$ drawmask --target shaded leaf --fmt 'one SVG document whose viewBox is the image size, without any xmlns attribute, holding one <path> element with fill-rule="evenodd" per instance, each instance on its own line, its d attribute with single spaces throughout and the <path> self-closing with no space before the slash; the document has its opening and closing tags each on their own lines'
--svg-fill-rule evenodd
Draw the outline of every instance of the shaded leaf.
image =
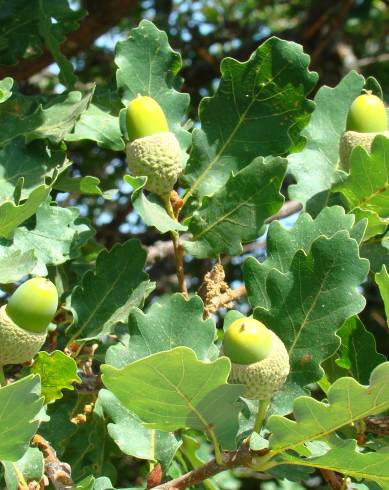
<svg viewBox="0 0 389 490">
<path fill-rule="evenodd" d="M 231 176 L 226 185 L 210 198 L 204 198 L 200 209 L 196 210 L 191 218 L 189 228 L 193 236 L 193 240 L 184 242 L 185 247 L 190 254 L 198 258 L 215 257 L 222 253 L 226 253 L 233 256 L 243 252 L 242 244 L 256 239 L 260 234 L 266 218 L 276 213 L 281 207 L 283 200 L 280 189 L 286 169 L 286 160 L 279 158 L 265 159 L 259 157 L 235 175 Z"/>
<path fill-rule="evenodd" d="M 43 477 L 44 471 L 44 461 L 42 452 L 36 448 L 28 448 L 25 454 L 19 460 L 14 463 L 7 461 L 3 461 L 2 463 L 4 467 L 4 477 L 7 490 L 20 490 L 19 482 L 20 483 L 19 477 L 22 475 L 26 481 L 34 481 L 40 482 Z"/>
<path fill-rule="evenodd" d="M 385 312 L 388 323 L 389 321 L 389 275 L 385 266 L 385 264 L 380 272 L 375 274 L 375 280 L 379 288 L 380 293 L 385 305 Z"/>
<path fill-rule="evenodd" d="M 148 276 L 143 270 L 146 258 L 146 253 L 138 240 L 130 240 L 123 244 L 117 244 L 109 251 L 103 250 L 96 259 L 96 270 L 86 272 L 82 279 L 81 285 L 75 288 L 71 297 L 71 308 L 75 319 L 74 323 L 67 331 L 72 338 L 91 339 L 97 338 L 108 332 L 103 327 L 117 310 L 125 305 L 141 282 L 147 280 Z"/>
<path fill-rule="evenodd" d="M 375 367 L 386 360 L 384 355 L 377 353 L 375 338 L 373 334 L 367 331 L 361 320 L 356 316 L 347 320 L 337 333 L 340 337 L 342 342 L 339 354 L 340 357 L 335 361 L 339 366 L 349 371 L 350 375 L 354 377 L 357 381 L 363 384 L 368 384 L 371 373 Z"/>
</svg>

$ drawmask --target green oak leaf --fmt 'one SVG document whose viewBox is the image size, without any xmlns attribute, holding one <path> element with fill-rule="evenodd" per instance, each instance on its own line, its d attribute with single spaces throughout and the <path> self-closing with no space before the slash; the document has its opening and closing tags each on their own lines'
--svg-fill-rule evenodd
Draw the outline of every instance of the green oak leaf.
<svg viewBox="0 0 389 490">
<path fill-rule="evenodd" d="M 362 244 L 361 249 L 361 256 L 369 259 L 371 271 L 375 273 L 379 272 L 384 265 L 389 270 L 389 231 L 387 231 L 385 235 L 381 237 L 376 237 Z"/>
<path fill-rule="evenodd" d="M 11 201 L 6 201 L 0 204 L 0 237 L 10 238 L 17 227 L 33 215 L 34 215 L 38 208 L 46 199 L 52 187 L 44 185 L 42 185 L 37 187 L 30 193 L 28 197 L 23 203 L 18 205 Z"/>
<path fill-rule="evenodd" d="M 83 276 L 81 284 L 74 289 L 71 298 L 71 307 L 74 317 L 74 323 L 68 328 L 68 334 L 75 338 L 86 340 L 95 339 L 108 332 L 110 328 L 105 328 L 106 323 L 111 325 L 110 320 L 117 310 L 127 303 L 138 286 L 144 281 L 148 279 L 148 275 L 143 270 L 146 258 L 146 253 L 138 240 L 132 239 L 123 244 L 117 244 L 110 251 L 102 250 L 96 260 L 96 271 L 87 271 Z"/>
<path fill-rule="evenodd" d="M 106 415 L 112 422 L 108 424 L 107 428 L 109 434 L 124 454 L 140 459 L 160 462 L 164 468 L 168 468 L 177 450 L 181 444 L 172 433 L 153 430 L 145 427 L 140 419 L 127 410 L 110 391 L 103 389 L 99 391 L 99 400 Z"/>
<path fill-rule="evenodd" d="M 124 151 L 124 145 L 119 126 L 118 117 L 110 114 L 108 110 L 93 103 L 91 103 L 88 108 L 81 116 L 77 122 L 72 133 L 67 135 L 65 138 L 66 141 L 71 141 L 90 140 L 94 141 L 102 148 L 106 148 L 115 151 Z"/>
<path fill-rule="evenodd" d="M 125 407 L 135 414 L 150 428 L 171 432 L 180 429 L 189 428 L 206 431 L 211 427 L 222 446 L 227 449 L 233 449 L 235 445 L 235 438 L 238 428 L 238 420 L 239 408 L 237 400 L 242 391 L 242 385 L 226 385 L 230 369 L 230 361 L 225 357 L 209 362 L 199 361 L 193 351 L 187 347 L 178 347 L 168 351 L 160 352 L 134 362 L 119 370 L 106 364 L 102 366 L 103 382 L 108 389 L 113 392 Z"/>
<path fill-rule="evenodd" d="M 289 187 L 288 191 L 290 198 L 298 200 L 305 204 L 309 199 L 318 194 L 329 190 L 337 177 L 339 154 L 339 143 L 341 135 L 346 126 L 346 120 L 349 107 L 355 98 L 360 94 L 364 84 L 364 77 L 352 71 L 342 79 L 340 83 L 334 88 L 324 86 L 319 89 L 314 99 L 316 106 L 308 125 L 301 134 L 306 140 L 306 145 L 302 151 L 288 156 L 288 170 L 293 175 L 297 182 Z"/>
<path fill-rule="evenodd" d="M 22 252 L 11 244 L 7 245 L 3 245 L 0 239 L 0 283 L 4 284 L 16 282 L 24 276 L 32 273 L 37 264 L 38 260 L 33 249 L 26 252 Z"/>
<path fill-rule="evenodd" d="M 67 93 L 53 96 L 44 106 L 40 105 L 34 112 L 20 116 L 14 113 L 5 111 L 0 114 L 0 146 L 3 146 L 13 139 L 19 136 L 24 136 L 27 142 L 37 139 L 43 139 L 47 138 L 54 143 L 60 143 L 67 134 L 71 132 L 77 120 L 80 116 L 87 108 L 93 95 L 94 87 L 83 94 L 78 91 L 74 91 Z M 25 97 L 20 101 L 27 104 L 28 97 Z"/>
<path fill-rule="evenodd" d="M 46 178 L 53 178 L 55 172 L 63 169 L 70 164 L 65 158 L 65 154 L 62 149 L 50 148 L 42 141 L 35 141 L 27 145 L 22 138 L 17 138 L 0 150 L 0 205 L 3 201 L 13 199 L 15 188 L 18 184 L 19 179 L 23 177 L 23 185 L 20 198 L 25 200 L 31 192 L 38 187 L 45 184 Z"/>
<path fill-rule="evenodd" d="M 388 204 L 389 196 L 389 139 L 382 135 L 378 135 L 373 141 L 370 155 L 366 150 L 361 147 L 356 147 L 352 152 L 350 159 L 350 172 L 347 178 L 341 183 L 333 187 L 333 192 L 340 192 L 344 198 L 348 208 L 352 212 L 357 208 L 373 212 L 382 218 L 389 218 L 389 208 Z"/>
<path fill-rule="evenodd" d="M 262 44 L 253 54 L 248 61 L 243 63 L 231 58 L 224 58 L 221 64 L 221 80 L 216 93 L 211 97 L 203 98 L 200 104 L 199 113 L 201 129 L 194 129 L 192 149 L 183 179 L 191 194 L 201 197 L 212 194 L 224 186 L 232 172 L 236 173 L 245 167 L 257 156 L 282 155 L 298 140 L 300 132 L 313 108 L 313 103 L 305 98 L 317 82 L 317 74 L 308 71 L 309 58 L 300 45 L 273 37 Z"/>
<path fill-rule="evenodd" d="M 297 394 L 305 394 L 304 386 L 319 380 L 324 375 L 320 364 L 339 348 L 339 339 L 335 333 L 346 319 L 360 312 L 365 306 L 365 299 L 357 290 L 369 271 L 368 261 L 360 258 L 357 241 L 350 238 L 347 231 L 339 231 L 330 238 L 322 236 L 316 239 L 312 245 L 309 253 L 299 250 L 295 255 L 287 272 L 281 272 L 276 269 L 269 270 L 266 280 L 266 290 L 271 304 L 267 307 L 257 307 L 254 311 L 254 317 L 262 321 L 282 339 L 289 353 L 291 369 L 287 382 L 276 397 L 280 397 L 287 406 Z"/>
<path fill-rule="evenodd" d="M 49 354 L 49 353 L 42 351 L 39 352 L 31 369 L 31 372 L 35 374 L 39 374 L 41 379 L 41 393 L 45 400 L 46 404 L 51 403 L 58 399 L 62 398 L 62 390 L 65 389 L 74 390 L 73 383 L 81 383 L 81 380 L 77 374 L 77 365 L 75 361 L 61 351 L 55 351 Z"/>
<path fill-rule="evenodd" d="M 0 460 L 10 461 L 14 462 L 21 458 L 26 451 L 30 440 L 36 432 L 39 424 L 38 415 L 43 405 L 43 400 L 40 396 L 40 383 L 39 376 L 31 375 L 9 385 L 0 388 Z"/>
<path fill-rule="evenodd" d="M 146 225 L 155 227 L 161 233 L 165 233 L 169 231 L 186 231 L 188 228 L 169 216 L 166 210 L 163 206 L 159 197 L 152 195 L 146 197 L 142 191 L 147 180 L 147 177 L 134 177 L 130 175 L 125 175 L 123 179 L 124 181 L 132 186 L 134 190 L 131 195 L 131 199 L 133 204 L 134 209 L 142 219 Z"/>
<path fill-rule="evenodd" d="M 118 88 L 124 92 L 126 101 L 130 100 L 140 95 L 147 95 L 155 99 L 161 106 L 168 120 L 169 128 L 176 136 L 184 150 L 189 146 L 191 138 L 189 134 L 181 124 L 186 115 L 189 104 L 189 94 L 177 92 L 183 83 L 178 74 L 182 67 L 181 55 L 171 49 L 166 33 L 160 30 L 151 22 L 147 20 L 142 20 L 137 28 L 132 29 L 128 38 L 124 41 L 116 43 L 115 62 L 118 67 L 116 75 Z"/>
<path fill-rule="evenodd" d="M 107 190 L 103 190 L 99 187 L 100 179 L 94 176 L 73 177 L 68 173 L 62 173 L 56 181 L 53 187 L 58 190 L 63 192 L 78 193 L 88 195 L 92 195 L 101 196 L 108 200 L 112 199 L 117 194 L 117 190 L 113 189 Z"/>
<path fill-rule="evenodd" d="M 313 242 L 320 236 L 332 237 L 337 231 L 347 230 L 352 237 L 360 241 L 364 232 L 354 225 L 355 219 L 353 215 L 347 215 L 342 207 L 338 206 L 328 208 L 324 208 L 314 220 L 307 212 L 301 214 L 291 229 L 284 228 L 278 221 L 274 221 L 269 227 L 267 237 L 267 259 L 262 263 L 253 257 L 249 257 L 244 263 L 243 274 L 248 293 L 248 298 L 252 308 L 259 306 L 266 308 L 270 307 L 270 300 L 266 292 L 266 279 L 268 274 L 273 268 L 285 273 L 288 272 L 293 259 L 298 250 L 302 250 L 308 253 Z"/>
<path fill-rule="evenodd" d="M 40 0 L 39 4 L 40 6 L 38 30 L 45 42 L 45 46 L 50 52 L 60 68 L 59 79 L 67 88 L 72 88 L 76 82 L 77 78 L 74 73 L 74 69 L 71 61 L 62 52 L 60 48 L 60 44 L 63 40 L 62 36 L 58 40 L 58 31 L 57 27 L 58 23 L 57 19 L 53 18 L 52 12 L 48 9 L 45 8 L 47 0 Z"/>
<path fill-rule="evenodd" d="M 123 346 L 114 345 L 107 353 L 106 362 L 116 367 L 120 367 L 142 358 L 158 352 L 168 350 L 178 346 L 185 346 L 192 349 L 200 360 L 217 358 L 218 350 L 214 344 L 216 329 L 214 319 L 203 320 L 204 305 L 202 301 L 197 295 L 188 299 L 178 293 L 168 297 L 162 304 L 157 302 L 151 305 L 146 314 L 137 308 L 131 310 L 128 320 L 130 339 L 128 346 L 123 353 Z"/>
<path fill-rule="evenodd" d="M 328 452 L 319 456 L 308 458 L 302 458 L 285 452 L 277 461 L 277 464 L 284 465 L 296 465 L 314 468 L 322 468 L 342 474 L 360 481 L 361 479 L 376 483 L 384 490 L 388 490 L 389 486 L 389 474 L 388 469 L 389 453 L 387 448 L 373 452 L 361 453 L 355 440 L 346 440 L 342 446 L 330 449 Z M 369 483 L 365 488 L 376 488 Z"/>
<path fill-rule="evenodd" d="M 80 217 L 80 210 L 74 207 L 64 208 L 57 206 L 53 206 L 48 203 L 44 203 L 38 209 L 36 213 L 36 224 L 34 228 L 20 227 L 15 230 L 13 241 L 15 247 L 23 253 L 33 250 L 38 259 L 38 263 L 34 272 L 40 275 L 47 275 L 47 270 L 46 265 L 58 265 L 64 263 L 75 254 L 74 245 L 80 246 L 93 236 L 94 232 Z"/>
<path fill-rule="evenodd" d="M 267 422 L 267 427 L 272 433 L 269 446 L 272 452 L 277 454 L 290 449 L 296 448 L 307 441 L 322 439 L 343 427 L 368 416 L 382 413 L 389 408 L 389 363 L 385 362 L 375 368 L 371 374 L 369 387 L 362 385 L 352 378 L 346 377 L 336 380 L 330 388 L 327 394 L 328 402 L 320 402 L 310 397 L 303 396 L 296 399 L 293 405 L 294 421 L 278 415 L 272 415 Z"/>
<path fill-rule="evenodd" d="M 9 98 L 12 96 L 12 90 L 13 84 L 14 82 L 12 78 L 8 77 L 4 78 L 4 79 L 0 80 L 0 103 L 4 102 Z"/>
<path fill-rule="evenodd" d="M 355 208 L 352 212 L 355 216 L 357 221 L 367 219 L 367 225 L 365 233 L 363 238 L 365 242 L 366 241 L 378 235 L 383 234 L 386 230 L 389 224 L 389 217 L 385 219 L 381 218 L 376 212 L 367 209 Z"/>
<path fill-rule="evenodd" d="M 384 302 L 385 308 L 385 312 L 388 323 L 389 321 L 389 275 L 384 264 L 380 272 L 375 274 L 375 281 L 378 285 L 381 296 Z"/>
<path fill-rule="evenodd" d="M 2 461 L 4 469 L 4 478 L 7 490 L 20 490 L 20 475 L 22 475 L 26 481 L 35 481 L 39 482 L 42 480 L 44 472 L 44 460 L 43 453 L 37 448 L 33 448 L 29 447 L 21 459 L 13 463 L 9 461 Z"/>
<path fill-rule="evenodd" d="M 0 64 L 9 65 L 14 65 L 24 58 L 31 58 L 32 55 L 39 56 L 44 48 L 40 23 L 41 17 L 44 15 L 48 16 L 52 21 L 50 29 L 53 40 L 57 45 L 58 50 L 60 44 L 65 40 L 67 33 L 77 29 L 81 19 L 87 12 L 81 8 L 76 10 L 66 1 L 62 1 L 40 0 L 35 2 L 23 1 L 11 2 L 3 5 L 2 20 L 0 27 Z M 56 51 L 51 51 L 57 62 L 61 62 L 56 59 Z"/>
<path fill-rule="evenodd" d="M 283 200 L 280 190 L 286 169 L 286 160 L 279 157 L 265 160 L 260 156 L 229 179 L 224 187 L 210 197 L 205 197 L 200 208 L 195 211 L 190 221 L 189 229 L 193 236 L 192 241 L 183 242 L 186 249 L 191 255 L 200 258 L 215 257 L 222 253 L 226 253 L 232 256 L 241 254 L 243 250 L 242 243 L 255 240 L 260 234 L 266 218 L 276 213 L 281 207 Z"/>
<path fill-rule="evenodd" d="M 341 346 L 338 353 L 339 357 L 336 361 L 337 365 L 349 371 L 350 375 L 354 377 L 359 383 L 366 384 L 369 382 L 370 375 L 374 368 L 386 360 L 384 355 L 377 353 L 375 338 L 373 334 L 367 330 L 361 320 L 356 316 L 348 319 L 337 332 L 341 339 Z"/>
</svg>

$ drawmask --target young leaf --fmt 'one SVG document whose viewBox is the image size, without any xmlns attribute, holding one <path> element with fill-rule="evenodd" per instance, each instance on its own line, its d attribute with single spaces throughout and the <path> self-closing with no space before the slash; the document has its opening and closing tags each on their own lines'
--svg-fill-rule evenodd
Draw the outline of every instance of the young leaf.
<svg viewBox="0 0 389 490">
<path fill-rule="evenodd" d="M 333 191 L 341 192 L 345 199 L 350 212 L 357 208 L 370 211 L 376 213 L 383 218 L 389 218 L 388 204 L 389 194 L 389 139 L 379 134 L 373 141 L 370 155 L 366 150 L 361 147 L 356 147 L 351 154 L 350 165 L 350 173 L 346 179 L 338 185 L 334 186 Z"/>
<path fill-rule="evenodd" d="M 367 331 L 361 320 L 356 315 L 346 321 L 338 331 L 337 333 L 340 337 L 342 342 L 339 353 L 340 357 L 335 361 L 339 366 L 348 370 L 351 375 L 358 381 L 363 384 L 368 384 L 370 375 L 374 368 L 386 360 L 384 355 L 377 353 L 375 338 L 373 334 Z"/>
<path fill-rule="evenodd" d="M 81 380 L 77 374 L 77 366 L 74 360 L 60 351 L 55 351 L 49 354 L 49 353 L 42 351 L 39 352 L 31 369 L 31 372 L 35 374 L 39 374 L 41 379 L 41 393 L 45 400 L 46 404 L 51 403 L 58 399 L 62 398 L 62 390 L 65 389 L 74 390 L 73 383 L 81 383 Z"/>
<path fill-rule="evenodd" d="M 315 85 L 318 74 L 308 71 L 309 58 L 299 45 L 273 37 L 261 45 L 245 63 L 226 57 L 221 64 L 221 80 L 215 95 L 202 100 L 199 111 L 202 129 L 195 129 L 193 133 L 193 147 L 183 179 L 193 195 L 200 196 L 211 195 L 224 185 L 232 173 L 242 169 L 258 156 L 280 155 L 286 152 L 298 137 L 300 132 L 313 108 L 313 104 L 305 98 Z"/>
<path fill-rule="evenodd" d="M 57 206 L 52 206 L 48 203 L 43 203 L 36 212 L 36 226 L 32 229 L 25 227 L 18 227 L 14 233 L 14 246 L 22 252 L 26 252 L 33 250 L 38 259 L 38 263 L 34 273 L 41 275 L 47 275 L 46 265 L 58 265 L 64 263 L 73 255 L 75 251 L 73 247 L 76 243 L 80 246 L 93 236 L 94 231 L 79 218 L 80 213 L 79 209 L 73 207 L 65 208 Z"/>
<path fill-rule="evenodd" d="M 303 395 L 305 386 L 322 378 L 323 371 L 319 364 L 338 350 L 339 340 L 335 333 L 347 318 L 360 312 L 365 304 L 365 299 L 356 289 L 362 283 L 368 272 L 368 261 L 359 258 L 358 243 L 349 237 L 347 231 L 339 231 L 331 238 L 322 236 L 315 240 L 307 254 L 300 250 L 294 256 L 289 272 L 283 273 L 273 268 L 267 275 L 266 288 L 270 303 L 268 308 L 257 307 L 254 311 L 254 316 L 274 331 L 283 341 L 289 353 L 291 370 L 288 380 L 283 389 L 283 396 L 291 402 L 298 392 Z"/>
<path fill-rule="evenodd" d="M 226 253 L 233 256 L 242 253 L 242 243 L 254 240 L 258 237 L 263 226 L 266 218 L 276 213 L 281 207 L 283 200 L 280 190 L 286 169 L 286 160 L 279 157 L 265 160 L 260 156 L 235 175 L 231 176 L 226 185 L 211 197 L 204 199 L 199 210 L 195 211 L 191 220 L 189 228 L 193 236 L 192 241 L 185 241 L 185 247 L 191 255 L 200 258 L 215 257 L 222 253 Z"/>
<path fill-rule="evenodd" d="M 0 388 L 0 460 L 15 461 L 21 458 L 27 449 L 30 440 L 37 430 L 39 424 L 37 417 L 43 405 L 43 400 L 40 396 L 40 385 L 39 376 L 31 375 L 9 385 Z"/>
<path fill-rule="evenodd" d="M 124 175 L 124 181 L 131 185 L 134 190 L 131 196 L 131 199 L 135 210 L 143 220 L 146 225 L 155 227 L 161 233 L 165 233 L 172 230 L 181 231 L 186 231 L 187 227 L 170 217 L 164 207 L 163 207 L 159 198 L 152 195 L 148 198 L 143 194 L 142 190 L 146 182 L 147 177 L 135 177 L 128 175 Z"/>
<path fill-rule="evenodd" d="M 283 454 L 281 458 L 278 459 L 277 464 L 295 465 L 301 465 L 316 468 L 322 468 L 339 473 L 344 474 L 345 476 L 354 478 L 358 481 L 364 479 L 375 482 L 384 490 L 389 489 L 389 476 L 388 467 L 389 455 L 387 447 L 379 451 L 363 453 L 359 452 L 356 441 L 352 440 L 346 440 L 342 446 L 330 449 L 327 453 L 316 457 L 308 458 L 303 458 L 287 453 Z M 366 488 L 370 488 L 369 484 Z"/>
<path fill-rule="evenodd" d="M 161 31 L 151 22 L 147 20 L 142 20 L 137 28 L 131 30 L 129 38 L 122 42 L 117 42 L 115 62 L 118 67 L 116 78 L 118 88 L 124 91 L 127 100 L 131 100 L 139 95 L 147 95 L 154 98 L 161 106 L 167 118 L 170 130 L 175 134 L 184 150 L 190 145 L 190 134 L 180 125 L 187 114 L 189 102 L 189 95 L 185 93 L 180 93 L 176 90 L 182 85 L 182 81 L 178 74 L 182 66 L 181 55 L 171 49 L 165 32 Z"/>
<path fill-rule="evenodd" d="M 103 250 L 98 256 L 96 262 L 96 270 L 86 272 L 82 280 L 82 284 L 74 289 L 71 299 L 71 307 L 76 321 L 68 330 L 69 335 L 85 340 L 89 340 L 97 338 L 108 331 L 105 327 L 117 310 L 127 303 L 134 291 L 141 282 L 147 280 L 148 276 L 143 270 L 146 258 L 146 253 L 138 240 L 130 240 L 123 244 L 117 244 L 109 251 Z"/>
<path fill-rule="evenodd" d="M 277 221 L 273 222 L 269 228 L 267 238 L 267 259 L 262 263 L 253 257 L 249 257 L 244 263 L 243 274 L 248 293 L 248 298 L 252 308 L 259 306 L 269 309 L 270 301 L 266 293 L 266 279 L 269 272 L 274 268 L 284 273 L 288 272 L 293 259 L 298 250 L 308 253 L 313 242 L 320 236 L 332 237 L 335 233 L 341 230 L 347 230 L 355 238 L 356 232 L 353 228 L 355 220 L 354 215 L 346 215 L 344 209 L 338 206 L 323 209 L 317 217 L 313 220 L 309 214 L 305 213 L 301 214 L 292 229 L 286 229 Z"/>
<path fill-rule="evenodd" d="M 308 126 L 303 130 L 302 134 L 307 140 L 305 147 L 301 152 L 292 154 L 288 157 L 288 168 L 298 183 L 289 187 L 289 195 L 291 199 L 295 199 L 305 203 L 312 197 L 319 193 L 330 189 L 336 178 L 340 137 L 346 126 L 347 113 L 352 102 L 360 94 L 364 84 L 364 78 L 352 70 L 336 87 L 332 88 L 325 86 L 321 87 L 314 99 L 316 106 Z"/>
<path fill-rule="evenodd" d="M 363 386 L 352 378 L 341 378 L 334 382 L 327 393 L 328 403 L 320 402 L 312 398 L 304 396 L 297 398 L 293 405 L 294 421 L 278 415 L 273 415 L 268 419 L 267 427 L 271 431 L 270 444 L 271 451 L 278 454 L 288 449 L 292 449 L 308 441 L 324 438 L 328 435 L 345 426 L 368 416 L 381 413 L 389 408 L 389 362 L 377 366 L 371 374 L 369 386 Z"/>
<path fill-rule="evenodd" d="M 217 357 L 218 351 L 214 344 L 216 333 L 215 322 L 211 319 L 203 320 L 203 314 L 204 308 L 201 299 L 197 296 L 187 299 L 181 294 L 175 294 L 168 297 L 165 302 L 152 304 L 146 314 L 135 307 L 131 312 L 128 320 L 130 339 L 125 361 L 129 363 L 155 353 L 171 349 L 181 345 L 192 349 L 200 360 Z M 108 354 L 106 362 L 110 363 L 110 358 Z M 114 361 L 113 365 L 118 366 Z"/>
<path fill-rule="evenodd" d="M 160 462 L 164 468 L 168 468 L 180 444 L 172 433 L 164 432 L 146 428 L 138 417 L 134 415 L 122 405 L 116 397 L 108 390 L 102 389 L 99 393 L 99 400 L 105 413 L 112 421 L 107 427 L 109 434 L 124 454 L 140 459 Z"/>
<path fill-rule="evenodd" d="M 226 384 L 230 369 L 230 362 L 225 356 L 212 362 L 199 361 L 193 351 L 186 347 L 178 347 L 169 351 L 157 353 L 132 363 L 120 370 L 107 365 L 102 366 L 104 385 L 113 392 L 124 406 L 136 414 L 148 427 L 168 431 L 173 431 L 189 427 L 206 432 L 211 426 L 223 448 L 231 449 L 235 448 L 235 438 L 238 428 L 238 420 L 239 408 L 237 400 L 242 391 L 242 386 Z"/>
<path fill-rule="evenodd" d="M 379 288 L 380 293 L 384 302 L 385 308 L 385 312 L 388 323 L 389 321 L 389 275 L 385 266 L 384 264 L 381 271 L 381 272 L 375 274 L 375 280 Z"/>
</svg>

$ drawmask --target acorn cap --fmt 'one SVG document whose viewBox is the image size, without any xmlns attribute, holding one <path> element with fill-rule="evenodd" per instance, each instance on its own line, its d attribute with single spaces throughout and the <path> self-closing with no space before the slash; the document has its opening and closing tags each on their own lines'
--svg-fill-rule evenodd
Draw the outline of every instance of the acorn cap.
<svg viewBox="0 0 389 490">
<path fill-rule="evenodd" d="M 231 363 L 231 370 L 229 378 L 229 383 L 245 385 L 245 389 L 242 396 L 249 399 L 270 400 L 274 394 L 282 387 L 290 371 L 289 356 L 284 344 L 281 340 L 275 333 L 271 331 L 273 338 L 273 347 L 269 355 L 261 361 L 250 364 L 245 364 Z"/>
<path fill-rule="evenodd" d="M 342 135 L 340 141 L 339 151 L 339 155 L 342 166 L 345 171 L 349 171 L 349 161 L 352 150 L 357 146 L 360 146 L 367 150 L 370 154 L 373 141 L 377 135 L 382 135 L 389 138 L 389 131 L 366 133 L 362 133 L 354 131 L 345 131 Z"/>
<path fill-rule="evenodd" d="M 31 360 L 40 350 L 46 339 L 47 331 L 38 333 L 25 330 L 16 325 L 9 317 L 7 313 L 5 305 L 0 308 L 0 367 L 9 364 L 21 364 Z"/>
<path fill-rule="evenodd" d="M 153 135 L 140 138 L 126 145 L 127 163 L 129 168 L 133 175 L 138 176 L 147 176 L 148 178 L 145 189 L 162 196 L 168 195 L 173 188 L 182 170 L 181 149 L 178 140 L 172 132 L 165 133 L 157 133 Z"/>
</svg>

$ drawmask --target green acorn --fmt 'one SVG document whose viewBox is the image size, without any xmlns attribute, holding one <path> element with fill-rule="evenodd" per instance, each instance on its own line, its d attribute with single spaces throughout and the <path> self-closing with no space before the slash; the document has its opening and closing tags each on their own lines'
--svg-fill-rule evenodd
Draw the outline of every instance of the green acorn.
<svg viewBox="0 0 389 490">
<path fill-rule="evenodd" d="M 226 331 L 223 342 L 222 353 L 231 359 L 230 383 L 242 384 L 245 388 L 243 396 L 250 399 L 265 400 L 270 400 L 274 394 L 282 387 L 289 373 L 290 368 L 288 352 L 280 338 L 263 324 L 253 318 L 243 317 L 233 322 Z"/>
<path fill-rule="evenodd" d="M 178 141 L 174 134 L 170 132 L 164 112 L 157 102 L 149 96 L 139 96 L 129 103 L 127 110 L 126 120 L 129 142 L 126 146 L 127 164 L 133 175 L 138 176 L 144 176 L 148 178 L 144 189 L 164 197 L 168 196 L 173 188 L 182 170 L 181 149 Z"/>
<path fill-rule="evenodd" d="M 41 348 L 45 341 L 47 333 L 47 328 L 54 316 L 56 312 L 58 304 L 58 296 L 56 288 L 49 280 L 37 277 L 29 280 L 22 284 L 14 293 L 11 297 L 7 305 L 0 308 L 0 367 L 9 364 L 20 364 L 31 360 Z"/>
<path fill-rule="evenodd" d="M 349 159 L 352 151 L 356 146 L 360 146 L 370 152 L 372 143 L 376 136 L 381 134 L 389 138 L 387 115 L 385 107 L 381 99 L 373 94 L 368 90 L 366 93 L 357 97 L 351 105 L 348 114 L 346 127 L 346 131 L 342 134 L 340 142 L 339 153 L 341 163 L 345 171 L 349 171 Z"/>
</svg>

